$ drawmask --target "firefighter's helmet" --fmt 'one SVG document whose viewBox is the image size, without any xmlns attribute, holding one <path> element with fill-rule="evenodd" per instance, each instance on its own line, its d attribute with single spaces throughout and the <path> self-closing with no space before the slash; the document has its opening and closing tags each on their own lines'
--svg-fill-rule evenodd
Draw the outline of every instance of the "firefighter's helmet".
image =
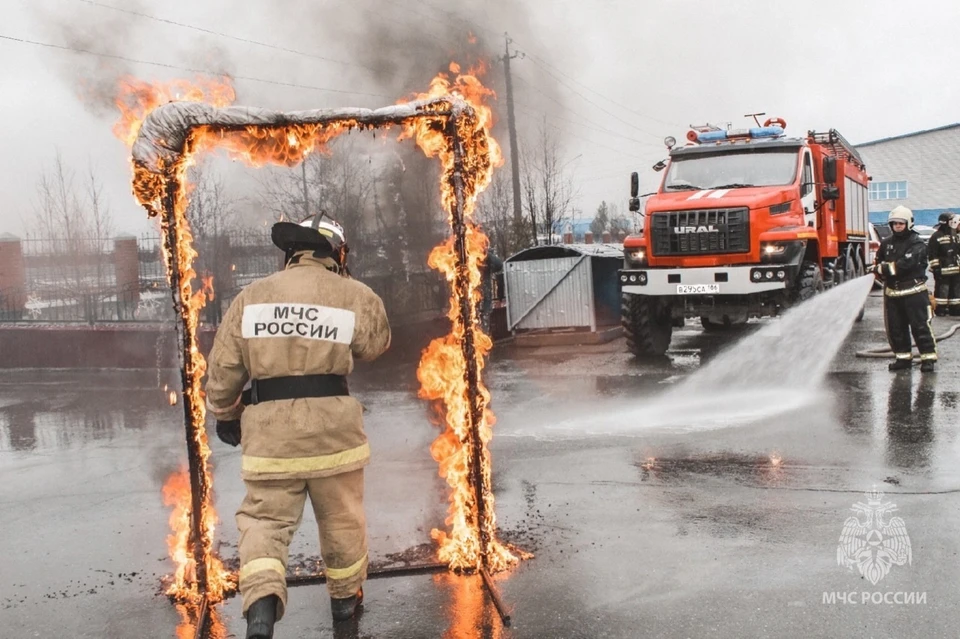
<svg viewBox="0 0 960 639">
<path fill-rule="evenodd" d="M 291 222 L 279 222 L 274 225 L 271 233 L 274 244 L 286 253 L 288 261 L 296 253 L 300 251 L 313 251 L 315 256 L 323 258 L 332 257 L 342 269 L 346 267 L 346 255 L 349 250 L 342 226 L 334 220 L 320 215 L 306 220 L 298 224 Z"/>
<path fill-rule="evenodd" d="M 948 212 L 940 213 L 938 220 L 938 224 L 949 224 L 953 218 L 953 214 Z"/>
<path fill-rule="evenodd" d="M 888 216 L 888 223 L 892 223 L 896 221 L 905 223 L 907 231 L 914 229 L 914 220 L 912 211 L 908 208 L 902 205 L 899 205 L 890 212 Z"/>
<path fill-rule="evenodd" d="M 952 229 L 956 230 L 960 225 L 960 215 L 953 213 L 949 221 L 948 222 L 948 226 Z"/>
</svg>

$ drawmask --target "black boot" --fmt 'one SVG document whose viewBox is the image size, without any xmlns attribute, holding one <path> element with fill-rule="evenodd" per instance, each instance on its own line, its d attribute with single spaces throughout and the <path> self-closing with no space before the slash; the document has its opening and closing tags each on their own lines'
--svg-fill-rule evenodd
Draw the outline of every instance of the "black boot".
<svg viewBox="0 0 960 639">
<path fill-rule="evenodd" d="M 274 595 L 271 595 L 257 600 L 248 608 L 247 615 L 247 630 L 246 639 L 272 639 L 279 600 L 278 596 Z"/>
<path fill-rule="evenodd" d="M 908 359 L 896 359 L 895 361 L 889 364 L 888 369 L 889 371 L 893 371 L 906 370 L 912 368 L 912 360 Z"/>
<path fill-rule="evenodd" d="M 927 360 L 922 362 L 920 368 L 921 372 L 926 373 L 931 373 L 935 372 L 935 362 L 932 360 Z"/>
<path fill-rule="evenodd" d="M 356 595 L 342 599 L 331 598 L 331 608 L 334 621 L 344 621 L 353 617 L 357 609 L 363 601 L 363 592 L 361 588 Z"/>
</svg>

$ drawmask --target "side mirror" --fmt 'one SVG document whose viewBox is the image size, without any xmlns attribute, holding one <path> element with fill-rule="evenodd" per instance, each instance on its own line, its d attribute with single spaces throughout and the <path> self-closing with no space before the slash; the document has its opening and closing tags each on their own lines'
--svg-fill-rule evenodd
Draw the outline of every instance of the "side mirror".
<svg viewBox="0 0 960 639">
<path fill-rule="evenodd" d="M 637 198 L 639 191 L 639 176 L 637 172 L 633 172 L 631 175 L 631 191 L 630 189 L 631 198 Z"/>
<path fill-rule="evenodd" d="M 666 168 L 666 162 L 662 160 L 658 162 L 652 167 L 654 171 L 659 172 Z"/>
<path fill-rule="evenodd" d="M 634 212 L 639 212 L 641 207 L 640 205 L 640 201 L 638 197 L 632 197 L 629 201 L 629 211 Z"/>
<path fill-rule="evenodd" d="M 838 176 L 837 175 L 837 165 L 836 158 L 831 156 L 824 156 L 822 162 L 822 169 L 823 181 L 828 184 L 836 184 Z"/>
<path fill-rule="evenodd" d="M 838 187 L 834 186 L 824 186 L 821 193 L 821 199 L 824 201 L 833 201 L 838 200 L 840 196 L 840 192 Z"/>
</svg>

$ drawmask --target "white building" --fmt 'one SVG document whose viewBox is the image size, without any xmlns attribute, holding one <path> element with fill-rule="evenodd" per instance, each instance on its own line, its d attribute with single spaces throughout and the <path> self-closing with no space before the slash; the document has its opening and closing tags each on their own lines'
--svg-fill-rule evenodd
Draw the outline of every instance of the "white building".
<svg viewBox="0 0 960 639">
<path fill-rule="evenodd" d="M 916 224 L 934 226 L 940 214 L 946 211 L 960 213 L 960 123 L 868 142 L 857 146 L 872 180 L 869 186 L 869 209 L 871 222 L 886 222 L 889 211 L 901 204 L 913 209 Z"/>
</svg>

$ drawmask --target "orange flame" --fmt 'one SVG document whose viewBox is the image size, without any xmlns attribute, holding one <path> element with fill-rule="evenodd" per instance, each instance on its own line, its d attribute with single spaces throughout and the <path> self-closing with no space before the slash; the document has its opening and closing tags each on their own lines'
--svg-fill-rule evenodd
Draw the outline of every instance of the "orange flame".
<svg viewBox="0 0 960 639">
<path fill-rule="evenodd" d="M 207 303 L 215 300 L 214 277 L 213 275 L 204 275 L 202 278 L 202 291 L 206 298 Z"/>
<path fill-rule="evenodd" d="M 453 326 L 450 335 L 432 342 L 422 355 L 417 375 L 421 384 L 420 397 L 435 402 L 446 428 L 431 446 L 431 453 L 451 489 L 450 506 L 446 522 L 451 532 L 436 529 L 430 534 L 439 544 L 439 559 L 455 569 L 478 569 L 484 566 L 494 571 L 505 569 L 517 561 L 517 557 L 496 539 L 496 522 L 491 484 L 491 462 L 488 446 L 495 418 L 489 407 L 490 395 L 481 378 L 485 357 L 492 347 L 492 341 L 479 327 L 476 308 L 481 299 L 481 268 L 486 256 L 488 239 L 472 221 L 477 196 L 490 182 L 494 168 L 503 164 L 499 146 L 490 133 L 493 122 L 493 111 L 485 102 L 496 95 L 476 77 L 483 72 L 482 66 L 462 74 L 459 65 L 451 63 L 450 74 L 439 74 L 432 82 L 428 93 L 418 95 L 415 99 L 428 99 L 451 95 L 462 98 L 474 108 L 477 117 L 457 119 L 459 138 L 471 151 L 464 154 L 462 216 L 466 225 L 466 264 L 461 265 L 454 237 L 449 239 L 431 251 L 427 264 L 443 273 L 451 286 L 451 303 L 448 315 Z M 439 156 L 445 173 L 441 181 L 442 203 L 452 225 L 457 198 L 452 179 L 455 171 L 454 156 L 442 129 L 429 120 L 417 120 L 406 127 L 403 137 L 413 137 L 428 156 Z M 473 479 L 472 424 L 479 417 L 478 429 L 482 447 L 479 496 Z M 479 397 L 475 397 L 468 384 L 468 364 L 462 345 L 469 331 L 474 345 L 474 359 Z M 465 323 L 461 308 L 466 300 L 470 319 Z M 458 279 L 466 278 L 466 288 L 458 287 Z M 479 498 L 485 503 L 481 522 Z"/>
<path fill-rule="evenodd" d="M 185 400 L 189 400 L 194 424 L 203 424 L 205 420 L 205 404 L 200 384 L 207 364 L 196 347 L 196 333 L 201 309 L 212 296 L 212 277 L 204 280 L 203 290 L 192 291 L 192 282 L 196 275 L 192 266 L 197 254 L 193 247 L 193 238 L 185 215 L 187 203 L 185 189 L 178 189 L 175 205 L 175 222 L 171 227 L 168 220 L 162 220 L 163 235 L 169 239 L 169 231 L 173 230 L 173 246 L 165 241 L 163 251 L 169 282 L 172 277 L 172 253 L 176 252 L 180 269 L 179 290 L 175 293 L 182 302 L 181 309 L 186 333 L 194 345 L 184 364 L 188 385 L 184 390 Z M 229 78 L 216 79 L 200 78 L 193 82 L 178 80 L 164 84 L 153 84 L 130 78 L 124 78 L 115 102 L 122 115 L 114 127 L 114 134 L 130 147 L 134 143 L 143 121 L 152 109 L 173 100 L 202 101 L 218 106 L 228 106 L 236 96 Z M 196 566 L 191 537 L 191 496 L 189 474 L 185 469 L 169 478 L 163 490 L 165 505 L 174 507 L 169 521 L 172 532 L 167 541 L 175 568 L 172 582 L 166 593 L 180 601 L 196 603 L 202 599 L 196 580 Z M 226 569 L 212 550 L 214 533 L 218 519 L 213 503 L 212 492 L 207 490 L 201 509 L 201 542 L 206 559 L 207 598 L 215 602 L 236 589 L 236 577 Z M 134 191 L 139 197 L 149 189 L 158 189 L 149 197 L 158 203 L 164 194 L 162 181 L 135 168 Z M 199 427 L 196 434 L 200 457 L 200 467 L 209 487 L 212 483 L 212 474 L 209 462 L 210 451 L 205 430 Z M 175 169 L 181 178 L 190 164 L 187 160 Z M 169 399 L 172 405 L 177 402 L 177 394 L 170 390 Z M 148 178 L 151 183 L 145 186 L 137 178 Z"/>
<path fill-rule="evenodd" d="M 490 181 L 494 167 L 503 163 L 498 143 L 490 136 L 494 112 L 483 102 L 495 95 L 476 78 L 483 66 L 464 74 L 452 63 L 449 74 L 440 74 L 420 100 L 454 95 L 472 104 L 474 116 L 456 118 L 457 134 L 465 149 L 460 179 L 466 235 L 467 264 L 460 266 L 452 239 L 435 248 L 428 262 L 454 283 L 449 316 L 454 327 L 448 337 L 436 341 L 425 351 L 418 374 L 422 384 L 421 397 L 439 401 L 447 427 L 430 448 L 451 488 L 450 534 L 436 529 L 431 535 L 440 542 L 439 557 L 453 568 L 477 568 L 485 564 L 490 570 L 501 570 L 518 559 L 496 539 L 488 444 L 492 435 L 493 414 L 487 407 L 491 396 L 478 377 L 493 342 L 477 327 L 476 304 L 480 299 L 481 265 L 486 253 L 487 239 L 471 220 L 477 197 Z M 172 219 L 161 215 L 168 278 L 172 281 L 174 260 L 179 270 L 177 297 L 187 343 L 192 345 L 183 365 L 187 383 L 183 398 L 190 403 L 192 424 L 204 424 L 205 412 L 201 382 L 207 363 L 195 345 L 200 311 L 213 293 L 205 277 L 202 290 L 193 291 L 195 250 L 187 214 L 188 193 L 186 175 L 197 154 L 220 146 L 234 158 L 256 167 L 269 163 L 290 166 L 300 162 L 315 149 L 323 149 L 331 139 L 360 125 L 352 119 L 322 124 L 293 124 L 269 128 L 252 126 L 228 132 L 205 126 L 191 128 L 182 156 L 159 174 L 134 164 L 133 194 L 153 217 L 166 210 L 164 198 L 173 197 Z M 233 103 L 234 92 L 228 81 L 202 80 L 193 85 L 181 81 L 159 86 L 127 80 L 116 102 L 122 113 L 114 133 L 132 145 L 148 112 L 171 99 L 203 100 L 220 107 Z M 189 473 L 183 471 L 171 477 L 164 489 L 165 504 L 172 506 L 170 552 L 176 567 L 169 593 L 185 603 L 199 601 L 191 526 Z M 442 202 L 452 224 L 457 195 L 453 186 L 454 154 L 444 134 L 445 114 L 421 117 L 404 126 L 400 139 L 412 137 L 429 157 L 439 156 L 444 170 L 441 186 Z M 214 603 L 236 588 L 236 576 L 226 571 L 212 548 L 217 518 L 209 489 L 203 496 L 200 543 L 207 563 L 208 599 Z M 470 481 L 470 415 L 481 414 L 479 429 L 483 452 L 481 474 L 485 516 L 479 522 L 477 498 Z M 468 364 L 459 343 L 469 333 L 474 342 L 479 397 L 473 397 L 465 381 Z M 211 486 L 210 451 L 205 430 L 199 427 L 196 434 L 202 477 Z M 458 311 L 462 301 L 469 300 L 470 314 L 466 324 Z M 457 282 L 465 282 L 465 291 L 458 290 Z"/>
</svg>

